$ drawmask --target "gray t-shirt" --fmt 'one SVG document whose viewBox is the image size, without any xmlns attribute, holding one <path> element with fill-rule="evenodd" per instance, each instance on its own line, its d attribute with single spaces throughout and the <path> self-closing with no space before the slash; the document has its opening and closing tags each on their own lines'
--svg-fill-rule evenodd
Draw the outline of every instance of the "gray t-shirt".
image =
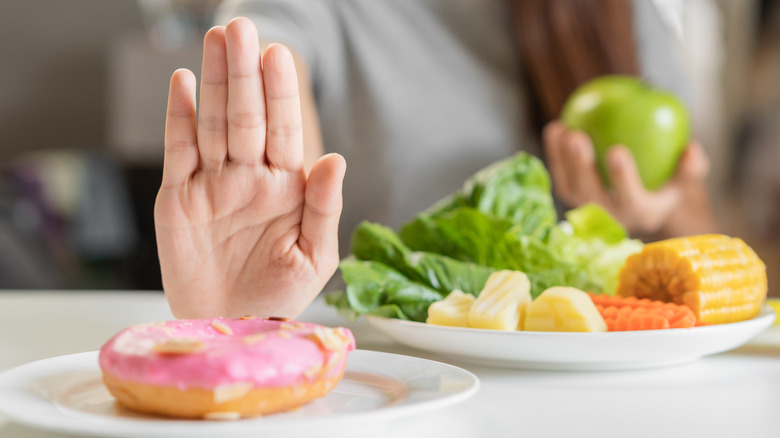
<svg viewBox="0 0 780 438">
<path fill-rule="evenodd" d="M 235 16 L 247 16 L 256 23 L 261 40 L 284 43 L 301 54 L 309 63 L 326 152 L 338 152 L 346 158 L 347 166 L 344 189 L 344 210 L 340 227 L 341 255 L 347 255 L 350 233 L 361 220 L 369 220 L 396 228 L 436 201 L 460 187 L 465 179 L 478 169 L 522 149 L 537 154 L 538 148 L 530 131 L 518 56 L 515 47 L 508 1 L 502 0 L 228 0 L 221 6 L 217 21 L 224 24 Z M 635 0 L 634 9 L 641 67 L 648 81 L 681 93 L 684 89 L 680 65 L 674 54 L 674 40 L 649 1 Z"/>
</svg>

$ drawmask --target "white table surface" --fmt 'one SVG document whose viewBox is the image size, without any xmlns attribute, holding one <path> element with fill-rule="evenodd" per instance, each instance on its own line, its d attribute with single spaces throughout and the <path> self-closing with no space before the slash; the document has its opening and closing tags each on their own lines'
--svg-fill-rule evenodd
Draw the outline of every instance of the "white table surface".
<svg viewBox="0 0 780 438">
<path fill-rule="evenodd" d="M 597 437 L 601 438 L 672 437 L 780 437 L 780 327 L 774 327 L 739 349 L 680 366 L 638 371 L 608 372 L 545 372 L 495 368 L 464 363 L 398 345 L 360 320 L 352 324 L 343 320 L 318 299 L 299 319 L 329 325 L 342 325 L 351 328 L 357 339 L 358 348 L 417 356 L 451 363 L 474 372 L 481 379 L 481 388 L 475 396 L 460 404 L 434 412 L 393 421 L 374 436 L 401 437 Z M 96 350 L 111 336 L 129 324 L 172 319 L 163 294 L 154 292 L 79 291 L 0 291 L 0 371 L 35 360 L 73 353 Z M 0 438 L 49 438 L 70 436 L 17 425 L 0 416 Z"/>
</svg>

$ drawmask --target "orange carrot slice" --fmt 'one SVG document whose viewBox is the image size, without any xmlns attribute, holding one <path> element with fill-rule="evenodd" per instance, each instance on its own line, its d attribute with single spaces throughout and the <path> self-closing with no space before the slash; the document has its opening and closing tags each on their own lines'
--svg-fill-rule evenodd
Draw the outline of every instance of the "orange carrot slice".
<svg viewBox="0 0 780 438">
<path fill-rule="evenodd" d="M 651 330 L 674 328 L 690 328 L 701 324 L 697 322 L 694 312 L 687 306 L 655 300 L 616 296 L 600 295 L 589 293 L 589 295 L 607 324 L 608 331 Z"/>
</svg>

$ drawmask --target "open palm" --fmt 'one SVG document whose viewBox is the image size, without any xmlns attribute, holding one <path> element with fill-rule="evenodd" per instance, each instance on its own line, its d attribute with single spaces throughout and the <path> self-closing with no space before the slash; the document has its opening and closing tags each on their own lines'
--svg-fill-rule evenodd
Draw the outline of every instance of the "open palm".
<svg viewBox="0 0 780 438">
<path fill-rule="evenodd" d="M 342 202 L 341 188 L 345 167 L 343 157 L 330 154 L 319 159 L 307 177 L 303 165 L 303 136 L 297 80 L 292 55 L 284 46 L 271 45 L 261 57 L 256 29 L 249 19 L 237 18 L 226 26 L 212 28 L 205 37 L 199 108 L 196 112 L 195 76 L 189 70 L 177 70 L 171 78 L 166 124 L 163 180 L 155 207 L 155 224 L 164 288 L 173 312 L 178 317 L 238 316 L 248 314 L 295 317 L 308 305 L 335 271 L 338 263 L 337 231 Z"/>
</svg>

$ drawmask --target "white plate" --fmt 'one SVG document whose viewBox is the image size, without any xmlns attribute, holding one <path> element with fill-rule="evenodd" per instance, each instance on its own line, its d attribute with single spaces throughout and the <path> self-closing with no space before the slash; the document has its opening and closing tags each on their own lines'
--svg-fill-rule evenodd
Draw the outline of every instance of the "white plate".
<svg viewBox="0 0 780 438">
<path fill-rule="evenodd" d="M 730 350 L 742 345 L 769 327 L 775 319 L 775 314 L 771 307 L 765 305 L 754 319 L 741 322 L 692 328 L 598 333 L 514 332 L 441 326 L 373 316 L 366 316 L 370 324 L 399 343 L 415 348 L 441 354 L 466 361 L 497 366 L 530 369 L 563 370 L 608 370 L 650 368 L 685 363 L 705 356 Z"/>
<path fill-rule="evenodd" d="M 363 350 L 357 350 L 350 353 L 344 378 L 331 393 L 293 412 L 270 415 L 265 417 L 228 422 L 174 420 L 134 413 L 119 406 L 102 384 L 96 351 L 52 358 L 26 364 L 0 374 L 0 413 L 13 421 L 39 428 L 88 436 L 135 437 L 190 437 L 251 436 L 274 437 L 344 435 L 356 434 L 395 418 L 441 408 L 466 399 L 477 391 L 479 384 L 477 377 L 465 370 L 446 364 L 407 356 Z"/>
</svg>

